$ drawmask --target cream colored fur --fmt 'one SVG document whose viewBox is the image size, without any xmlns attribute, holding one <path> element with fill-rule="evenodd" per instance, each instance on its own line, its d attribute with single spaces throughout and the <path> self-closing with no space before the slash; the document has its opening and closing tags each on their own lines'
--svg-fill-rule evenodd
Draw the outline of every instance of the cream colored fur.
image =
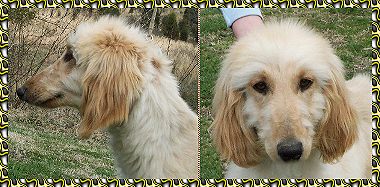
<svg viewBox="0 0 380 187">
<path fill-rule="evenodd" d="M 155 44 L 147 39 L 145 34 L 140 30 L 125 23 L 121 18 L 103 17 L 96 21 L 90 21 L 80 24 L 75 31 L 69 37 L 66 51 L 59 60 L 46 69 L 27 81 L 24 86 L 28 89 L 22 99 L 32 104 L 45 107 L 72 106 L 78 108 L 81 112 L 82 119 L 79 132 L 81 138 L 87 138 L 97 129 L 107 128 L 111 136 L 111 143 L 120 177 L 135 178 L 198 178 L 198 147 L 197 116 L 180 96 L 177 82 L 171 72 L 171 63 Z"/>
<path fill-rule="evenodd" d="M 214 141 L 223 159 L 230 162 L 226 174 L 226 178 L 370 178 L 371 174 L 371 88 L 369 76 L 360 75 L 347 82 L 344 81 L 343 70 L 341 62 L 328 42 L 315 32 L 302 24 L 291 20 L 271 22 L 240 39 L 232 46 L 222 64 L 222 68 L 215 88 L 214 107 L 215 120 L 212 126 Z M 276 148 L 278 144 L 286 138 L 295 138 L 303 144 L 303 151 L 300 159 L 284 162 L 279 156 Z M 253 88 L 258 82 L 266 82 L 270 90 L 265 94 L 260 93 Z M 305 90 L 300 90 L 300 81 L 304 79 L 312 80 L 311 86 Z"/>
</svg>

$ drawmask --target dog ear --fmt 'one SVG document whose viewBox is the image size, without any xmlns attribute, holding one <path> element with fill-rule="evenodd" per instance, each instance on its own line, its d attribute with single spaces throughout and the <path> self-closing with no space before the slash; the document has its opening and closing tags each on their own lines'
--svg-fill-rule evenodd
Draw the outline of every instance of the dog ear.
<svg viewBox="0 0 380 187">
<path fill-rule="evenodd" d="M 108 48 L 92 56 L 89 60 L 88 65 L 83 78 L 83 91 L 81 109 L 82 119 L 79 130 L 79 136 L 82 138 L 88 138 L 96 129 L 109 127 L 111 125 L 118 124 L 124 121 L 128 120 L 129 110 L 135 99 L 140 94 L 139 85 L 143 79 L 138 65 L 139 55 L 134 51 L 124 47 L 116 49 Z"/>
<path fill-rule="evenodd" d="M 257 141 L 257 134 L 245 126 L 243 118 L 243 112 L 242 110 L 244 99 L 242 91 L 234 91 L 228 88 L 224 83 L 224 81 L 218 80 L 215 92 L 215 96 L 213 106 L 215 113 L 215 118 L 212 127 L 212 134 L 214 142 L 223 159 L 232 160 L 236 164 L 242 167 L 246 167 L 253 166 L 259 163 L 260 159 L 261 151 L 260 147 Z"/>
<path fill-rule="evenodd" d="M 325 116 L 317 130 L 317 146 L 321 152 L 321 156 L 324 162 L 331 163 L 335 161 L 341 157 L 353 144 L 357 137 L 356 114 L 348 100 L 344 77 L 343 78 L 342 70 L 338 67 L 331 70 L 332 77 L 327 84 L 324 89 L 324 94 L 327 98 L 326 105 L 326 109 Z"/>
</svg>

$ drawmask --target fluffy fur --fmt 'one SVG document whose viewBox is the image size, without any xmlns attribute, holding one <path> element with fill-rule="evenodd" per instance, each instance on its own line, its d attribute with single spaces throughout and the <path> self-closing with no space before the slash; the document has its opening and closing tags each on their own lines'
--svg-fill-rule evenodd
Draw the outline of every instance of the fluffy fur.
<svg viewBox="0 0 380 187">
<path fill-rule="evenodd" d="M 356 77 L 349 81 L 344 80 L 342 64 L 329 43 L 318 34 L 301 23 L 289 20 L 269 23 L 237 41 L 230 49 L 224 61 L 216 86 L 213 104 L 215 118 L 212 128 L 214 141 L 223 159 L 231 161 L 228 167 L 226 177 L 232 178 L 369 178 L 371 171 L 371 146 L 370 79 L 362 75 Z M 284 161 L 279 155 L 278 145 L 290 138 L 302 143 L 302 155 L 299 160 Z M 262 88 L 267 88 L 266 92 L 259 93 Z M 311 80 L 311 85 L 305 86 Z"/>
<path fill-rule="evenodd" d="M 107 128 L 111 135 L 111 142 L 120 176 L 132 178 L 196 178 L 198 170 L 197 163 L 198 158 L 197 117 L 179 95 L 177 82 L 171 73 L 171 63 L 155 44 L 145 38 L 144 34 L 137 28 L 128 25 L 119 18 L 104 17 L 96 21 L 91 21 L 80 24 L 74 33 L 69 36 L 66 50 L 59 60 L 29 80 L 17 91 L 20 98 L 32 104 L 44 107 L 72 106 L 79 109 L 82 118 L 79 130 L 80 138 L 88 138 L 96 129 Z"/>
</svg>

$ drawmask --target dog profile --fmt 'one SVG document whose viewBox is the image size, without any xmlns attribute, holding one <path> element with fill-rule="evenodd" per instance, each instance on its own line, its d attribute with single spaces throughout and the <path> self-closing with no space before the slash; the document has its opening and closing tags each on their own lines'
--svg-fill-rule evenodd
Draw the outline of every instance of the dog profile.
<svg viewBox="0 0 380 187">
<path fill-rule="evenodd" d="M 211 127 L 213 140 L 223 159 L 230 161 L 226 174 L 226 178 L 370 178 L 371 174 L 371 93 L 371 86 L 369 76 L 359 75 L 345 82 L 342 64 L 327 40 L 314 31 L 298 21 L 286 20 L 273 21 L 241 38 L 231 47 L 224 61 L 216 84 L 213 105 L 215 119 Z"/>
<path fill-rule="evenodd" d="M 116 160 L 116 164 L 120 177 L 137 178 L 198 178 L 198 139 L 197 116 L 180 96 L 177 82 L 171 72 L 171 62 L 152 41 L 146 39 L 146 35 L 138 28 L 127 24 L 121 18 L 113 17 L 103 17 L 95 21 L 82 22 L 68 38 L 66 50 L 58 60 L 45 69 L 29 79 L 16 91 L 20 99 L 34 105 L 50 108 L 65 106 L 75 107 L 80 110 L 81 118 L 79 133 L 80 138 L 89 138 L 93 132 L 99 129 L 108 129 L 111 136 L 111 144 Z"/>
</svg>

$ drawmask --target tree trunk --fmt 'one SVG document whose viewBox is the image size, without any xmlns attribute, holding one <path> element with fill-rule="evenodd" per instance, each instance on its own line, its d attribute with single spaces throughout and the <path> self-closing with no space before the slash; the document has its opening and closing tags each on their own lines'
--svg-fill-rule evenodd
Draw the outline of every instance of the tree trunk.
<svg viewBox="0 0 380 187">
<path fill-rule="evenodd" d="M 155 23 L 155 20 L 157 12 L 157 8 L 155 8 L 154 7 L 153 12 L 150 22 L 148 30 L 148 33 L 151 37 L 152 35 Z"/>
</svg>

